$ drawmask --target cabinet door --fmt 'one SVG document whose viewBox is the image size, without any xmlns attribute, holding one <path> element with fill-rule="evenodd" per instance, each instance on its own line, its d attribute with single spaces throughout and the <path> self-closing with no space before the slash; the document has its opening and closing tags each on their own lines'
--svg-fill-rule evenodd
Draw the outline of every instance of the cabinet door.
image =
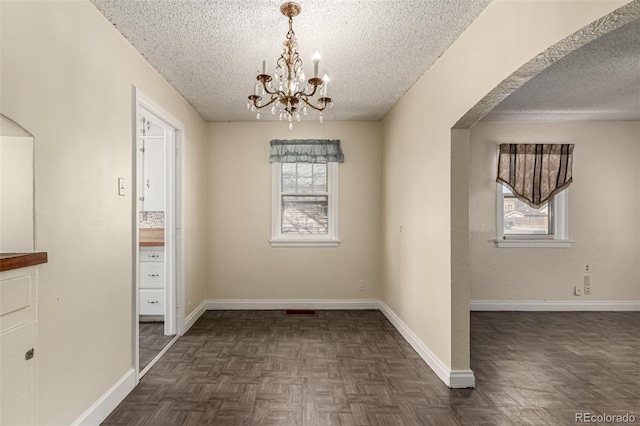
<svg viewBox="0 0 640 426">
<path fill-rule="evenodd" d="M 34 347 L 35 337 L 35 323 L 31 322 L 0 334 L 0 375 L 2 379 L 0 383 L 0 425 L 35 425 L 35 359 L 26 357 L 27 352 Z"/>
<path fill-rule="evenodd" d="M 143 140 L 143 180 L 142 184 L 143 188 L 143 194 L 142 211 L 165 211 L 165 172 L 164 137 L 154 137 Z"/>
</svg>

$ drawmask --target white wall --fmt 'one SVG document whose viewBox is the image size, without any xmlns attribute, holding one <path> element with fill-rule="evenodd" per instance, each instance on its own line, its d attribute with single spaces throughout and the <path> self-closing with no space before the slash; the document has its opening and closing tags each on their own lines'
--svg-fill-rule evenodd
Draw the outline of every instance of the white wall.
<svg viewBox="0 0 640 426">
<path fill-rule="evenodd" d="M 134 86 L 140 87 L 144 92 L 185 124 L 185 229 L 184 236 L 187 301 L 195 307 L 204 299 L 206 248 L 201 230 L 206 219 L 205 124 L 183 98 L 144 60 L 88 1 L 2 1 L 1 8 L 2 113 L 19 123 L 35 136 L 36 250 L 48 252 L 49 263 L 39 267 L 39 328 L 37 349 L 40 423 L 48 425 L 71 424 L 133 366 L 132 350 L 133 282 L 132 276 L 134 207 L 132 193 L 134 159 L 132 103 Z M 117 196 L 117 177 L 126 178 L 126 197 Z"/>
<path fill-rule="evenodd" d="M 625 1 L 506 1 L 496 0 L 489 5 L 480 16 L 403 97 L 383 119 L 383 168 L 384 226 L 382 299 L 388 305 L 446 367 L 456 370 L 469 370 L 468 284 L 452 283 L 452 269 L 459 267 L 452 257 L 451 210 L 462 197 L 452 197 L 451 177 L 452 163 L 460 160 L 451 156 L 451 127 L 486 94 L 525 63 L 550 46 L 600 17 L 623 5 Z M 400 236 L 398 230 L 400 224 L 404 224 L 404 235 Z M 467 208 L 464 201 L 460 208 Z"/>
<path fill-rule="evenodd" d="M 210 253 L 208 297 L 218 299 L 346 299 L 379 297 L 381 234 L 381 122 L 326 122 L 322 124 L 312 121 L 296 123 L 290 132 L 286 122 L 209 123 L 209 168 L 210 215 L 207 233 Z M 339 237 L 342 241 L 338 248 L 297 248 L 271 247 L 269 242 L 271 226 L 271 165 L 269 161 L 271 139 L 339 139 L 346 159 L 339 166 Z M 366 281 L 366 292 L 358 291 L 358 281 Z"/>
<path fill-rule="evenodd" d="M 516 124 L 512 123 L 480 123 L 471 128 L 470 231 L 472 300 L 553 301 L 619 301 L 640 300 L 640 267 L 638 261 L 640 254 L 640 200 L 638 196 L 640 175 L 640 122 L 581 122 Z M 570 239 L 576 241 L 571 249 L 544 248 L 496 248 L 493 241 L 496 237 L 496 194 L 497 146 L 501 143 L 575 143 L 573 176 L 575 182 L 569 187 L 570 208 Z M 592 296 L 573 297 L 573 285 L 582 284 L 586 263 L 591 268 Z"/>
</svg>

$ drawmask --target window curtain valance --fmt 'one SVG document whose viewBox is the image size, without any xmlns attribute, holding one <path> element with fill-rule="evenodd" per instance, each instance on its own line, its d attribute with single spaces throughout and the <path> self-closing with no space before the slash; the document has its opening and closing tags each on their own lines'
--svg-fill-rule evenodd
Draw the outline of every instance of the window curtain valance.
<svg viewBox="0 0 640 426">
<path fill-rule="evenodd" d="M 539 208 L 556 194 L 567 188 L 572 182 L 572 168 L 574 144 L 501 144 L 499 148 L 498 173 L 496 181 L 505 184 L 517 198 L 534 208 Z"/>
<path fill-rule="evenodd" d="M 340 146 L 340 140 L 321 140 L 309 139 L 307 140 L 271 140 L 271 151 L 269 159 L 270 163 L 278 162 L 283 163 L 320 163 L 335 162 L 344 163 L 344 156 Z"/>
</svg>

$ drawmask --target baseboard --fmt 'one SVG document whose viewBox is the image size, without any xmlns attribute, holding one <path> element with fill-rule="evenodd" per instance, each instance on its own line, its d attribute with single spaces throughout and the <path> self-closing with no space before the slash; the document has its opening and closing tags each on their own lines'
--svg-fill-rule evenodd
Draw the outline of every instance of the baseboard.
<svg viewBox="0 0 640 426">
<path fill-rule="evenodd" d="M 435 355 L 415 334 L 384 302 L 379 301 L 380 310 L 393 325 L 427 364 L 446 385 L 452 388 L 462 388 L 475 387 L 475 376 L 471 370 L 452 370 Z"/>
<path fill-rule="evenodd" d="M 508 301 L 476 300 L 470 302 L 470 310 L 473 311 L 640 311 L 640 301 Z"/>
<path fill-rule="evenodd" d="M 206 310 L 269 310 L 292 309 L 344 310 L 366 310 L 371 309 L 378 310 L 381 302 L 377 299 L 209 299 L 206 302 Z"/>
<path fill-rule="evenodd" d="M 71 425 L 76 426 L 89 426 L 100 425 L 107 417 L 124 399 L 134 388 L 136 384 L 135 369 L 129 370 L 106 392 Z"/>
<path fill-rule="evenodd" d="M 187 332 L 193 325 L 204 313 L 207 309 L 207 301 L 202 301 L 199 306 L 186 317 L 183 332 L 183 334 Z"/>
</svg>

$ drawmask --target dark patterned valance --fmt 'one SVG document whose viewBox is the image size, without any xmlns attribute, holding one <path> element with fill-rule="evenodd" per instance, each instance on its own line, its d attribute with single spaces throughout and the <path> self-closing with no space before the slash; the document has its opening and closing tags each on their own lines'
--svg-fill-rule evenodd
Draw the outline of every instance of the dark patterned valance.
<svg viewBox="0 0 640 426">
<path fill-rule="evenodd" d="M 269 159 L 271 163 L 277 162 L 284 163 L 320 163 L 335 162 L 344 163 L 344 157 L 340 145 L 340 140 L 321 140 L 310 139 L 306 140 L 273 140 L 270 142 L 271 146 L 271 153 Z"/>
<path fill-rule="evenodd" d="M 534 208 L 539 208 L 556 194 L 567 188 L 572 182 L 572 168 L 574 144 L 500 144 L 499 149 L 499 156 L 497 182 L 502 183 L 510 188 L 514 195 L 519 199 Z"/>
</svg>

